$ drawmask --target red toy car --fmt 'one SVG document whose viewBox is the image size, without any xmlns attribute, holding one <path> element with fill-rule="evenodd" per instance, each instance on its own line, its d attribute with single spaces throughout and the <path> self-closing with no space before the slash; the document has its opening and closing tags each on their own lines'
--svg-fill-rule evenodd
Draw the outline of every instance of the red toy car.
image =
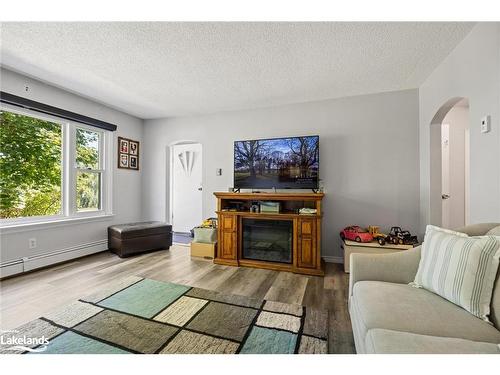
<svg viewBox="0 0 500 375">
<path fill-rule="evenodd" d="M 351 226 L 344 228 L 340 233 L 340 237 L 344 240 L 350 240 L 358 242 L 369 242 L 373 241 L 373 236 L 365 230 L 358 226 Z"/>
</svg>

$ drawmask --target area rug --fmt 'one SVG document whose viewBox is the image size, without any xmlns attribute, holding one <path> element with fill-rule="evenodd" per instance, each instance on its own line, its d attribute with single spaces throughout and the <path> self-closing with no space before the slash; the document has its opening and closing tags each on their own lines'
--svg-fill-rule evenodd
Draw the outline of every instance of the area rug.
<svg viewBox="0 0 500 375">
<path fill-rule="evenodd" d="M 220 293 L 188 286 L 136 277 L 129 277 L 118 282 L 108 289 L 83 298 L 55 312 L 39 318 L 12 331 L 3 332 L 0 353 L 46 354 L 107 354 L 152 353 L 203 354 L 322 354 L 327 353 L 328 315 L 326 311 L 311 309 L 307 307 Z"/>
</svg>

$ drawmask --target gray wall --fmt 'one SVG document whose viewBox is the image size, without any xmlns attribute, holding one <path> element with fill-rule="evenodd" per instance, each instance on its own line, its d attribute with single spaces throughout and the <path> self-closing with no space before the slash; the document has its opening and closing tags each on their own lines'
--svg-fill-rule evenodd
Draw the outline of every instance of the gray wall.
<svg viewBox="0 0 500 375">
<path fill-rule="evenodd" d="M 142 219 L 141 198 L 141 171 L 136 171 L 117 169 L 116 152 L 116 136 L 122 136 L 140 141 L 143 139 L 143 127 L 142 120 L 57 88 L 2 68 L 1 72 L 1 90 L 31 99 L 103 120 L 118 125 L 118 130 L 114 134 L 115 140 L 112 152 L 113 160 L 113 217 L 104 221 L 75 224 L 54 225 L 41 229 L 39 227 L 17 228 L 13 231 L 1 229 L 1 243 L 0 262 L 4 263 L 27 257 L 31 257 L 62 250 L 80 248 L 75 252 L 75 256 L 82 255 L 81 251 L 88 244 L 89 251 L 106 249 L 106 245 L 95 246 L 95 242 L 105 240 L 107 236 L 106 226 L 116 223 L 136 221 Z M 29 249 L 28 238 L 37 238 L 37 249 Z M 29 92 L 24 91 L 27 84 L 30 88 Z M 65 257 L 71 257 L 71 251 Z"/>
<path fill-rule="evenodd" d="M 420 136 L 420 229 L 423 233 L 426 224 L 437 221 L 439 217 L 432 208 L 440 204 L 440 189 L 435 188 L 434 177 L 430 165 L 436 161 L 431 159 L 431 123 L 444 104 L 455 98 L 464 97 L 469 99 L 470 110 L 469 114 L 470 138 L 470 223 L 500 221 L 500 23 L 478 23 L 466 37 L 434 71 L 419 88 Z M 486 115 L 491 115 L 492 127 L 491 133 L 480 134 L 480 119 Z"/>
<path fill-rule="evenodd" d="M 232 186 L 233 174 L 233 143 L 236 140 L 314 134 L 320 135 L 320 174 L 325 189 L 323 255 L 336 262 L 341 255 L 338 232 L 344 227 L 351 224 L 367 225 L 376 224 L 386 228 L 392 225 L 400 225 L 415 232 L 418 228 L 419 190 L 418 123 L 418 90 L 406 90 L 402 91 L 352 97 L 263 109 L 221 113 L 203 116 L 151 120 L 145 121 L 143 157 L 143 207 L 145 218 L 159 220 L 168 220 L 168 145 L 178 141 L 200 141 L 203 146 L 203 213 L 205 217 L 214 216 L 215 204 L 214 191 L 225 191 Z M 216 176 L 216 168 L 223 168 L 222 176 Z"/>
</svg>

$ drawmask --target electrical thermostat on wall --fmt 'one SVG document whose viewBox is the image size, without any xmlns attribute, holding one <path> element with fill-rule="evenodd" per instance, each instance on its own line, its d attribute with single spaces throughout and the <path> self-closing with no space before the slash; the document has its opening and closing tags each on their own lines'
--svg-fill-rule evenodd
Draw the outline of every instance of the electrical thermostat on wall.
<svg viewBox="0 0 500 375">
<path fill-rule="evenodd" d="M 491 129 L 491 123 L 490 116 L 488 115 L 486 116 L 484 116 L 481 120 L 481 133 L 488 133 Z"/>
</svg>

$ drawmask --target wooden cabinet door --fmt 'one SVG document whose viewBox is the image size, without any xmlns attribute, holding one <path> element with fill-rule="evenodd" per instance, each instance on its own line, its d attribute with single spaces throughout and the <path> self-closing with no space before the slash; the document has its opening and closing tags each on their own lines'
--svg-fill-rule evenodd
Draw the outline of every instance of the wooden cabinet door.
<svg viewBox="0 0 500 375">
<path fill-rule="evenodd" d="M 237 216 L 233 215 L 221 215 L 220 220 L 220 231 L 219 248 L 218 252 L 220 258 L 227 259 L 236 259 L 237 251 L 237 234 L 236 230 L 237 226 Z"/>
<path fill-rule="evenodd" d="M 235 232 L 236 230 L 236 226 L 237 216 L 233 215 L 221 215 L 222 223 L 221 221 L 221 226 L 223 231 Z"/>
<path fill-rule="evenodd" d="M 298 267 L 307 268 L 316 268 L 317 251 L 316 234 L 316 219 L 299 219 L 298 224 L 298 238 L 297 245 L 298 243 L 297 265 Z"/>
<path fill-rule="evenodd" d="M 236 233 L 226 232 L 222 231 L 222 241 L 221 252 L 220 257 L 226 259 L 236 259 L 236 244 L 237 242 Z"/>
</svg>

